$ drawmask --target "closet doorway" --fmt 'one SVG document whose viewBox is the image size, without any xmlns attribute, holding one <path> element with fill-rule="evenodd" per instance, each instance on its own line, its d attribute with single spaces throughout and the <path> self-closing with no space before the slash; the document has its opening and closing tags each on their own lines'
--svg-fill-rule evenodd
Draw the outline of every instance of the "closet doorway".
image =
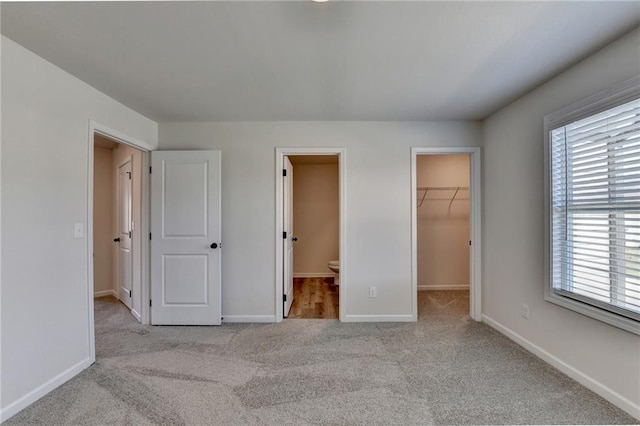
<svg viewBox="0 0 640 426">
<path fill-rule="evenodd" d="M 278 321 L 287 318 L 339 319 L 344 317 L 346 263 L 344 223 L 345 202 L 344 191 L 345 185 L 344 172 L 345 150 L 341 148 L 276 148 L 276 317 Z"/>
<path fill-rule="evenodd" d="M 415 294 L 414 313 L 416 320 L 428 310 L 468 315 L 475 320 L 481 320 L 480 289 L 480 221 L 479 148 L 412 148 L 412 227 L 413 283 Z"/>
</svg>

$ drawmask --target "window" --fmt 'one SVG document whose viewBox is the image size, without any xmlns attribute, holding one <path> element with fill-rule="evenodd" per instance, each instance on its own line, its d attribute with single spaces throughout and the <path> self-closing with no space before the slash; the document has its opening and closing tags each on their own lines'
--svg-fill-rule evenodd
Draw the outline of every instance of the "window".
<svg viewBox="0 0 640 426">
<path fill-rule="evenodd" d="M 634 79 L 613 89 L 546 117 L 545 121 L 548 161 L 547 191 L 549 238 L 548 244 L 549 262 L 547 300 L 628 330 L 640 335 L 640 79 Z"/>
</svg>

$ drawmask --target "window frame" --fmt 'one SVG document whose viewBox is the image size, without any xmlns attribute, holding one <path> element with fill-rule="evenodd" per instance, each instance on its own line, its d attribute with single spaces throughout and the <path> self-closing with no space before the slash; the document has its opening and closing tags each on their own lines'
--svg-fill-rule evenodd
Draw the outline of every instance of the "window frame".
<svg viewBox="0 0 640 426">
<path fill-rule="evenodd" d="M 575 103 L 562 108 L 545 116 L 543 121 L 544 137 L 544 195 L 545 227 L 545 276 L 544 297 L 547 301 L 587 316 L 635 334 L 640 336 L 640 321 L 617 314 L 612 310 L 592 305 L 577 298 L 562 295 L 553 288 L 552 274 L 553 254 L 553 229 L 552 225 L 553 215 L 552 208 L 551 175 L 552 155 L 550 134 L 552 130 L 640 98 L 640 75 L 630 79 Z"/>
</svg>

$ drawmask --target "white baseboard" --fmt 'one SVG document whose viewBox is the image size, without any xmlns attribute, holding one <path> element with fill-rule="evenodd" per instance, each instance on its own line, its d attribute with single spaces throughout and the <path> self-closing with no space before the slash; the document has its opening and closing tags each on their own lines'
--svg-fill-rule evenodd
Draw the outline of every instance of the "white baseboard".
<svg viewBox="0 0 640 426">
<path fill-rule="evenodd" d="M 223 315 L 222 323 L 276 323 L 275 315 Z"/>
<path fill-rule="evenodd" d="M 482 321 L 523 347 L 546 362 L 613 404 L 628 413 L 635 418 L 640 420 L 640 405 L 628 399 L 582 372 L 551 354 L 523 337 L 515 332 L 483 314 Z"/>
<path fill-rule="evenodd" d="M 112 295 L 112 296 L 117 298 L 117 294 L 114 289 L 113 291 L 112 289 L 110 290 L 106 290 L 94 292 L 94 298 L 97 298 Z"/>
<path fill-rule="evenodd" d="M 334 274 L 330 272 L 322 272 L 318 273 L 294 273 L 293 276 L 295 278 L 317 278 L 334 277 Z"/>
<path fill-rule="evenodd" d="M 138 321 L 138 322 L 142 323 L 142 317 L 135 309 L 131 309 L 131 312 L 133 315 Z"/>
<path fill-rule="evenodd" d="M 69 380 L 91 365 L 90 359 L 88 358 L 71 367 L 17 400 L 11 403 L 7 406 L 0 409 L 0 422 L 3 422 L 16 414 L 31 404 L 44 396 Z"/>
<path fill-rule="evenodd" d="M 346 315 L 344 318 L 344 322 L 412 322 L 416 319 L 410 314 L 407 315 L 401 314 L 399 315 Z"/>
<path fill-rule="evenodd" d="M 462 285 L 418 285 L 418 291 L 439 290 L 469 290 L 470 288 L 468 284 L 464 284 Z"/>
</svg>

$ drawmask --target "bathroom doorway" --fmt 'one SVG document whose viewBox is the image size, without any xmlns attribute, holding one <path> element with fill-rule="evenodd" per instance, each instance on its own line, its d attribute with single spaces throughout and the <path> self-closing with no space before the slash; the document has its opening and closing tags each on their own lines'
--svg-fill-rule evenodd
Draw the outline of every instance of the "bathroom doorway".
<svg viewBox="0 0 640 426">
<path fill-rule="evenodd" d="M 305 148 L 278 148 L 276 161 L 278 169 L 276 203 L 277 236 L 276 259 L 276 284 L 277 316 L 278 320 L 285 318 L 339 319 L 343 316 L 345 275 L 344 229 L 344 149 L 338 148 L 313 149 Z"/>
<path fill-rule="evenodd" d="M 284 186 L 292 185 L 284 190 L 286 195 L 291 190 L 291 213 L 287 211 L 288 200 L 285 195 L 285 217 L 284 228 L 292 230 L 291 244 L 285 244 L 285 269 L 291 258 L 292 278 L 285 271 L 284 275 L 292 286 L 290 293 L 285 282 L 285 295 L 292 296 L 290 303 L 285 303 L 283 314 L 288 318 L 339 319 L 339 188 L 338 155 L 294 155 L 285 157 L 285 168 L 287 168 L 289 180 Z M 293 220 L 286 223 L 290 213 Z"/>
<path fill-rule="evenodd" d="M 480 280 L 480 148 L 412 148 L 412 273 L 415 298 L 414 313 L 416 320 L 425 320 L 425 315 L 450 314 L 467 315 L 477 321 L 481 321 Z"/>
</svg>

